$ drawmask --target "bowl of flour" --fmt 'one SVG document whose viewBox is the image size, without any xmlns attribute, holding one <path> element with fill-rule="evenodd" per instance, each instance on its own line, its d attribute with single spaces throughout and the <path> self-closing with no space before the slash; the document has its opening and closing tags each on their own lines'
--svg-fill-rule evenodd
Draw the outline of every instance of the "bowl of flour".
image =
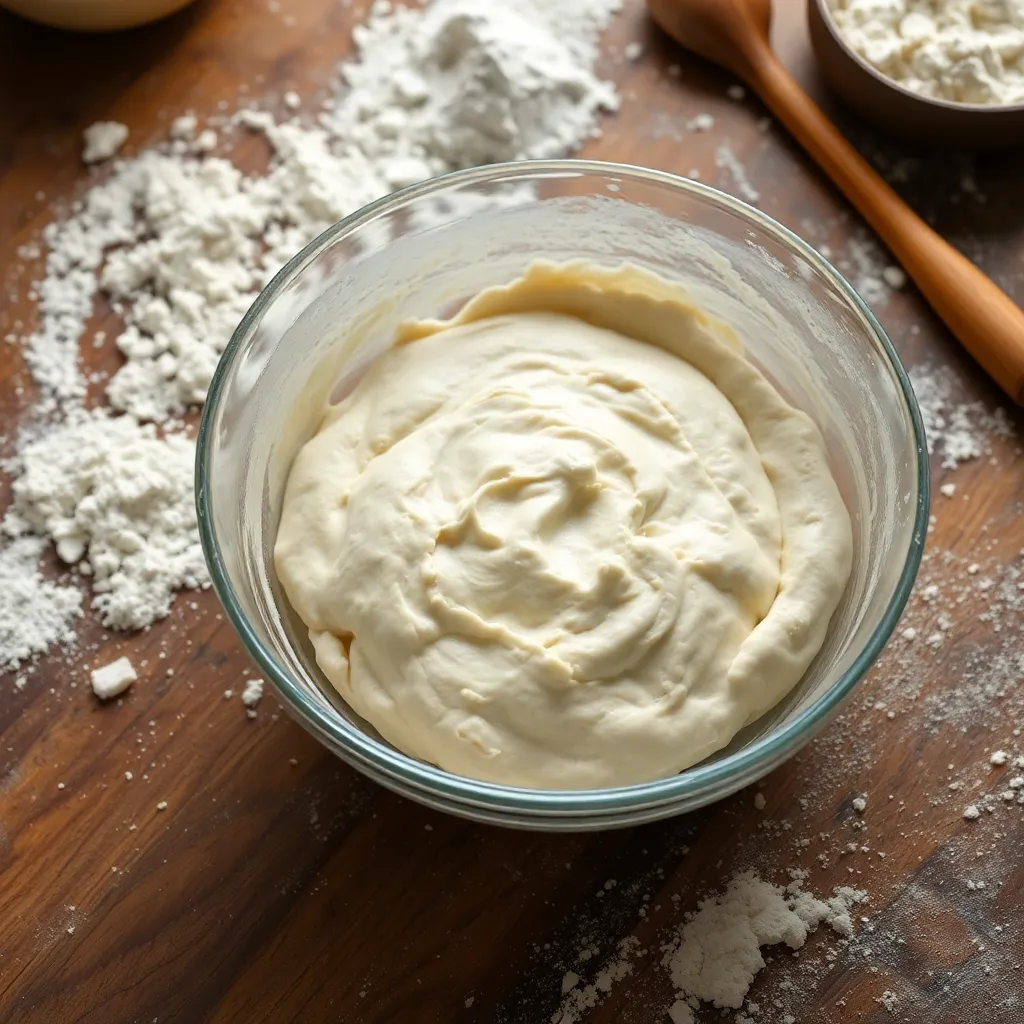
<svg viewBox="0 0 1024 1024">
<path fill-rule="evenodd" d="M 1024 144 L 1024 4 L 1019 0 L 809 0 L 808 13 L 810 35 L 822 73 L 830 87 L 867 120 L 900 139 L 932 145 L 983 149 L 1008 148 Z"/>
</svg>

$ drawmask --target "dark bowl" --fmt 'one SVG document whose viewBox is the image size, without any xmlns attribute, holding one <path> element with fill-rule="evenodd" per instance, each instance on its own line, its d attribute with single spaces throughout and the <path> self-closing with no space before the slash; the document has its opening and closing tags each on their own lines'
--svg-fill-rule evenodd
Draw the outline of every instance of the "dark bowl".
<svg viewBox="0 0 1024 1024">
<path fill-rule="evenodd" d="M 1024 105 L 990 106 L 963 104 L 926 97 L 905 88 L 885 76 L 864 60 L 848 46 L 834 20 L 826 0 L 807 0 L 810 37 L 823 76 L 828 85 L 852 108 L 867 121 L 894 137 L 931 146 L 974 149 L 1004 149 L 1024 145 Z"/>
</svg>

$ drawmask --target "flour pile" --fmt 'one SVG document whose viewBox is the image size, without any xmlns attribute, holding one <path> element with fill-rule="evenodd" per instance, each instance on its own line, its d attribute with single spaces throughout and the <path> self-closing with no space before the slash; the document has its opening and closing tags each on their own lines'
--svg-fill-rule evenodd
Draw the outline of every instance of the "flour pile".
<svg viewBox="0 0 1024 1024">
<path fill-rule="evenodd" d="M 138 629 L 168 614 L 174 590 L 198 586 L 206 580 L 206 568 L 197 532 L 193 484 L 195 445 L 180 434 L 159 438 L 152 425 L 141 425 L 133 418 L 74 411 L 65 423 L 26 445 L 20 454 L 25 468 L 13 485 L 14 501 L 3 523 L 6 531 L 15 535 L 29 532 L 54 539 L 58 557 L 93 579 L 93 604 L 105 626 L 120 629 Z"/>
<path fill-rule="evenodd" d="M 35 420 L 13 464 L 15 501 L 2 526 L 18 547 L 4 553 L 0 574 L 20 574 L 25 604 L 12 619 L 0 608 L 0 663 L 10 667 L 73 635 L 76 589 L 45 584 L 28 558 L 27 537 L 52 537 L 63 560 L 93 578 L 94 605 L 106 626 L 138 629 L 167 614 L 175 590 L 207 582 L 191 507 L 194 446 L 178 417 L 204 401 L 216 364 L 234 328 L 262 286 L 292 254 L 338 219 L 403 185 L 450 170 L 493 161 L 565 155 L 595 133 L 598 114 L 618 107 L 614 87 L 594 76 L 599 36 L 622 0 L 433 0 L 421 8 L 402 8 L 379 0 L 355 35 L 356 57 L 340 69 L 344 88 L 311 128 L 295 119 L 280 123 L 260 111 L 242 111 L 231 124 L 264 135 L 272 155 L 266 175 L 248 177 L 225 158 L 209 155 L 219 137 L 188 114 L 173 122 L 168 144 L 115 165 L 109 177 L 91 189 L 67 219 L 51 224 L 43 234 L 48 250 L 45 277 L 33 287 L 40 319 L 23 352 L 40 391 Z M 126 362 L 106 384 L 106 398 L 119 417 L 83 412 L 87 387 L 78 356 L 96 300 L 102 292 L 125 324 L 115 341 Z M 87 137 L 88 156 L 97 159 L 124 143 L 105 128 Z M 33 620 L 33 629 L 20 631 L 18 618 Z"/>
<path fill-rule="evenodd" d="M 792 881 L 784 887 L 770 883 L 749 870 L 733 876 L 722 893 L 699 902 L 697 911 L 689 914 L 663 951 L 662 965 L 669 973 L 676 992 L 674 1002 L 666 1013 L 673 1024 L 695 1024 L 695 1013 L 706 1002 L 723 1011 L 742 1009 L 755 976 L 767 965 L 761 948 L 783 944 L 793 951 L 804 946 L 810 934 L 825 923 L 843 942 L 854 935 L 853 908 L 868 901 L 866 892 L 840 886 L 824 901 L 803 889 L 806 872 L 791 870 Z M 635 938 L 627 937 L 612 957 L 601 966 L 590 985 L 571 972 L 563 979 L 563 998 L 550 1024 L 580 1024 L 588 1011 L 610 992 L 614 984 L 633 972 L 633 959 L 646 954 Z M 738 1024 L 752 1024 L 752 1017 L 742 1011 L 731 1018 Z M 747 1001 L 749 1014 L 756 1014 L 759 1009 Z M 782 1020 L 795 1021 L 788 1013 Z M 776 1009 L 785 1006 L 777 1000 Z"/>
<path fill-rule="evenodd" d="M 826 902 L 804 891 L 799 877 L 783 888 L 765 881 L 748 871 L 735 875 L 722 895 L 700 902 L 698 911 L 678 930 L 678 948 L 665 958 L 678 994 L 677 1002 L 695 1010 L 703 1001 L 720 1008 L 740 1009 L 755 976 L 766 966 L 760 947 L 784 944 L 793 950 L 803 947 L 809 934 L 825 923 L 837 934 L 847 939 L 854 933 L 851 908 L 867 900 L 864 892 L 845 887 L 838 888 Z"/>
</svg>

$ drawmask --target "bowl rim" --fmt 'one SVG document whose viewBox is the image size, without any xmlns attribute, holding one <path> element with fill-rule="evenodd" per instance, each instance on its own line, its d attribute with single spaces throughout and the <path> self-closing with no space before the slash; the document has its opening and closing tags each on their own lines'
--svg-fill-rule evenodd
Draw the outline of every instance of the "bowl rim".
<svg viewBox="0 0 1024 1024">
<path fill-rule="evenodd" d="M 885 331 L 857 292 L 829 262 L 792 231 L 755 208 L 707 185 L 664 171 L 620 163 L 578 159 L 507 162 L 455 171 L 403 188 L 366 205 L 325 230 L 286 263 L 257 296 L 222 353 L 209 389 L 197 436 L 196 505 L 201 542 L 215 590 L 235 631 L 292 714 L 321 740 L 328 738 L 358 761 L 410 787 L 465 804 L 538 815 L 608 813 L 691 799 L 694 803 L 740 778 L 754 779 L 791 754 L 822 726 L 870 669 L 898 623 L 913 586 L 921 561 L 928 527 L 930 474 L 923 421 L 908 375 Z M 344 717 L 313 702 L 258 639 L 241 607 L 225 567 L 213 523 L 209 479 L 214 425 L 227 379 L 235 358 L 281 290 L 324 248 L 384 213 L 415 199 L 467 185 L 518 179 L 590 176 L 630 180 L 677 189 L 723 206 L 775 238 L 815 267 L 862 315 L 889 362 L 912 426 L 916 467 L 914 522 L 903 567 L 879 622 L 847 670 L 823 695 L 779 729 L 714 762 L 696 765 L 670 777 L 627 786 L 572 790 L 519 788 L 460 776 L 419 760 L 365 734 Z"/>
<path fill-rule="evenodd" d="M 853 49 L 848 43 L 842 31 L 836 23 L 828 0 L 809 0 L 820 14 L 823 22 L 829 33 L 846 55 L 879 83 L 911 100 L 931 107 L 964 114 L 983 114 L 990 117 L 1002 115 L 1024 114 L 1024 102 L 1009 105 L 965 103 L 927 96 L 910 89 L 885 75 Z"/>
</svg>

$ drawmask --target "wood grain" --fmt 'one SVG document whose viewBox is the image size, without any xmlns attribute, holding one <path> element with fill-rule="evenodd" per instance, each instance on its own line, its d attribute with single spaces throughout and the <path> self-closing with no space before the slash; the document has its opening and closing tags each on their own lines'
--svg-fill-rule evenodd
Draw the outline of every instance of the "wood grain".
<svg viewBox="0 0 1024 1024">
<path fill-rule="evenodd" d="M 237 696 L 249 663 L 210 593 L 181 595 L 170 618 L 138 636 L 111 636 L 84 619 L 79 650 L 44 658 L 19 692 L 8 675 L 0 681 L 0 1020 L 43 1024 L 171 1021 L 544 1024 L 558 1008 L 562 975 L 571 968 L 587 980 L 624 935 L 654 950 L 585 1018 L 587 1022 L 663 1022 L 672 995 L 657 949 L 696 901 L 736 870 L 751 867 L 782 879 L 785 866 L 805 866 L 816 893 L 850 881 L 870 892 L 869 931 L 819 976 L 806 975 L 785 1000 L 801 1021 L 1020 1021 L 1024 952 L 1024 809 L 1009 805 L 973 824 L 960 816 L 967 800 L 1005 788 L 1005 773 L 987 765 L 994 745 L 1015 743 L 1024 700 L 1020 671 L 993 689 L 990 668 L 1020 649 L 1021 612 L 1004 607 L 998 631 L 972 589 L 938 650 L 896 639 L 837 722 L 762 785 L 767 807 L 756 811 L 751 790 L 692 816 L 628 831 L 572 837 L 518 834 L 446 818 L 386 793 L 330 756 L 265 698 L 256 721 L 247 720 Z M 40 268 L 15 252 L 104 171 L 84 171 L 78 161 L 81 129 L 99 117 L 130 124 L 129 153 L 164 138 L 169 119 L 191 108 L 202 118 L 257 95 L 273 109 L 290 88 L 314 111 L 366 5 L 309 0 L 271 12 L 264 3 L 203 0 L 160 25 L 110 37 L 79 37 L 0 19 L 0 336 L 33 320 L 24 285 Z M 620 84 L 624 105 L 586 154 L 699 174 L 731 191 L 736 185 L 715 158 L 727 144 L 746 169 L 767 213 L 843 258 L 864 229 L 842 200 L 753 102 L 726 99 L 727 76 L 676 50 L 646 23 L 639 0 L 631 0 L 609 34 L 602 70 Z M 1024 299 L 1024 211 L 1021 156 L 917 158 L 843 117 L 840 127 L 877 166 L 914 168 L 900 189 L 923 216 L 1018 300 Z M 971 560 L 998 576 L 1024 546 L 1019 420 L 1013 434 L 950 476 L 937 465 L 936 485 L 955 480 L 955 499 L 937 497 L 926 577 L 962 580 Z M 952 368 L 958 398 L 996 407 L 1000 397 L 910 289 L 878 308 L 905 361 Z M 0 354 L 0 414 L 7 455 L 33 388 L 15 345 Z M 88 691 L 87 668 L 125 652 L 141 677 L 123 701 L 101 708 Z M 820 96 L 806 48 L 800 3 L 780 3 L 775 43 L 790 68 Z M 751 993 L 768 1007 L 787 957 L 778 957 Z M 907 620 L 927 629 L 935 610 L 919 595 Z M 699 111 L 715 115 L 713 132 L 688 132 L 684 124 Z M 790 967 L 825 962 L 823 935 Z M 88 354 L 99 369 L 118 365 L 109 344 Z M 633 38 L 646 47 L 636 64 L 615 56 Z M 901 999 L 893 1016 L 877 1000 L 888 989 Z M 265 157 L 255 146 L 237 158 L 251 168 Z M 601 955 L 581 964 L 577 951 L 593 942 Z M 850 799 L 865 792 L 869 808 L 858 816 Z M 94 326 L 116 324 L 101 307 Z"/>
</svg>

